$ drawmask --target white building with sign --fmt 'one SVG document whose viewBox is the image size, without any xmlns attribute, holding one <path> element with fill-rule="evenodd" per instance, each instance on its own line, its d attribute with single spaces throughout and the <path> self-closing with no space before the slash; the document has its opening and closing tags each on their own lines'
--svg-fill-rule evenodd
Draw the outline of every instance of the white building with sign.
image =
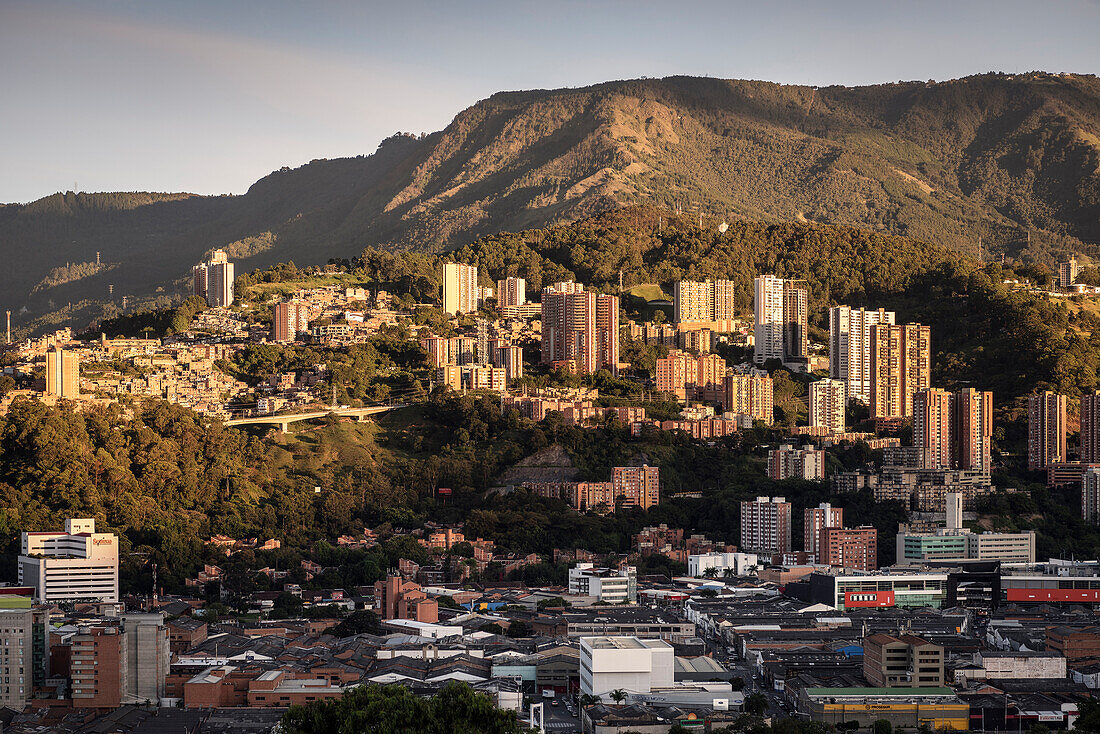
<svg viewBox="0 0 1100 734">
<path fill-rule="evenodd" d="M 118 537 L 112 533 L 96 533 L 94 518 L 66 519 L 65 531 L 23 532 L 21 550 L 18 565 L 19 584 L 35 588 L 35 599 L 42 602 L 88 601 L 93 602 L 115 603 L 119 602 Z"/>
</svg>

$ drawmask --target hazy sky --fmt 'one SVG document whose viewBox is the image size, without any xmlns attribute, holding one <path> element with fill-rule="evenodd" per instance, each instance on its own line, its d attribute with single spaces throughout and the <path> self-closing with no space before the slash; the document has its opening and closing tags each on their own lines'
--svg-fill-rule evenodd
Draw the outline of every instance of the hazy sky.
<svg viewBox="0 0 1100 734">
<path fill-rule="evenodd" d="M 498 90 L 576 86 L 612 79 L 687 74 L 823 85 L 951 78 L 990 70 L 1100 72 L 1100 2 L 1083 0 L 1032 2 L 919 2 L 816 0 L 804 2 L 600 2 L 596 0 L 389 2 L 142 0 L 0 0 L 0 202 L 24 202 L 58 191 L 146 190 L 236 194 L 273 169 L 321 158 L 372 153 L 381 139 L 397 131 L 426 132 L 443 128 L 462 109 Z"/>
</svg>

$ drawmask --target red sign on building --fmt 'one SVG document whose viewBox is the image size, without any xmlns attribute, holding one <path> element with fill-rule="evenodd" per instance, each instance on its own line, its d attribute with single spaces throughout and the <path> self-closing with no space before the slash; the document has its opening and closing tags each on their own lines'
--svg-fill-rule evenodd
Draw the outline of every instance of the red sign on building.
<svg viewBox="0 0 1100 734">
<path fill-rule="evenodd" d="M 1100 589 L 1053 589 L 1021 588 L 1010 588 L 1006 590 L 1007 602 L 1062 602 L 1085 603 L 1100 603 Z"/>
<path fill-rule="evenodd" d="M 879 591 L 851 591 L 845 592 L 845 608 L 876 607 L 893 607 L 895 604 L 895 594 L 893 590 L 881 590 Z"/>
</svg>

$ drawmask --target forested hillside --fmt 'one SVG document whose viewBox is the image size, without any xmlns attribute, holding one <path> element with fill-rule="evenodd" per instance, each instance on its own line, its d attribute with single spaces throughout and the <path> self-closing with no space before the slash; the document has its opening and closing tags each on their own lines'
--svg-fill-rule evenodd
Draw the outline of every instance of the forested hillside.
<svg viewBox="0 0 1100 734">
<path fill-rule="evenodd" d="M 24 206 L 0 206 L 0 252 L 12 266 L 0 272 L 0 307 L 31 310 L 17 317 L 17 326 L 54 306 L 90 299 L 65 317 L 77 321 L 97 316 L 111 283 L 115 297 L 177 294 L 190 265 L 213 247 L 227 247 L 245 270 L 285 261 L 314 262 L 353 255 L 365 247 L 438 251 L 462 247 L 480 235 L 578 220 L 598 211 L 639 201 L 677 207 L 709 228 L 725 220 L 829 223 L 906 236 L 970 254 L 1001 254 L 1048 262 L 1073 250 L 1092 255 L 1100 238 L 1100 82 L 1093 76 L 1035 74 L 1009 76 L 993 74 L 940 83 L 910 82 L 858 88 L 783 86 L 769 83 L 681 77 L 610 82 L 587 88 L 500 93 L 461 112 L 445 130 L 420 138 L 404 135 L 389 138 L 372 156 L 319 162 L 267 175 L 242 196 L 210 197 L 149 194 L 61 194 Z M 70 263 L 94 263 L 96 250 L 111 268 L 71 270 Z"/>
</svg>

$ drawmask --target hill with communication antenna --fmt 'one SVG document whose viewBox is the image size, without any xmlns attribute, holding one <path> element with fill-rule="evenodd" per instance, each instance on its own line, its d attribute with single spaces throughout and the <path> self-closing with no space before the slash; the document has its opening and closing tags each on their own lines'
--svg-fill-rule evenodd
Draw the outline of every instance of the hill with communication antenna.
<svg viewBox="0 0 1100 734">
<path fill-rule="evenodd" d="M 271 173 L 240 196 L 141 193 L 59 194 L 25 205 L 0 206 L 0 252 L 8 265 L 0 271 L 0 308 L 27 309 L 24 320 L 71 302 L 169 299 L 181 292 L 188 269 L 212 248 L 225 247 L 241 272 L 279 262 L 316 263 L 353 256 L 365 247 L 437 251 L 460 247 L 481 235 L 570 222 L 623 204 L 655 203 L 704 220 L 820 223 L 849 226 L 926 241 L 974 256 L 1052 262 L 1071 253 L 1097 254 L 1100 241 L 1100 83 L 1095 76 L 1035 73 L 1019 75 L 990 74 L 938 83 L 920 81 L 851 88 L 786 86 L 764 82 L 678 77 L 609 82 L 585 88 L 498 93 L 461 112 L 445 130 L 424 136 L 398 135 L 384 141 L 373 155 L 311 163 Z"/>
</svg>

